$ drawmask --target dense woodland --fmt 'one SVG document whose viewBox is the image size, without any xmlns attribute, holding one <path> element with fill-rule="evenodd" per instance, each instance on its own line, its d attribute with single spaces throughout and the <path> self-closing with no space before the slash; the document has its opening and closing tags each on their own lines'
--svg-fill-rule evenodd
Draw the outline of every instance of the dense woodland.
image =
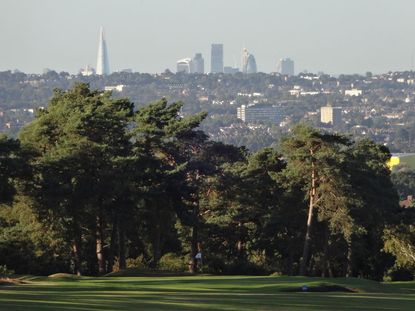
<svg viewBox="0 0 415 311">
<path fill-rule="evenodd" d="M 290 275 L 355 276 L 377 279 L 412 279 L 415 271 L 415 208 L 400 208 L 399 199 L 415 192 L 415 172 L 403 168 L 392 174 L 386 164 L 391 155 L 388 149 L 369 140 L 353 141 L 350 137 L 321 131 L 304 125 L 298 125 L 274 148 L 266 148 L 253 153 L 245 148 L 211 141 L 198 125 L 206 118 L 206 113 L 182 116 L 180 102 L 170 103 L 165 99 L 137 108 L 128 98 L 112 98 L 110 93 L 93 90 L 86 84 L 80 83 L 66 91 L 56 90 L 47 107 L 38 111 L 35 119 L 20 131 L 17 139 L 2 137 L 0 141 L 0 265 L 17 273 L 46 274 L 61 272 L 90 275 L 100 275 L 128 268 L 196 273 L 247 274 L 277 273 Z"/>
</svg>

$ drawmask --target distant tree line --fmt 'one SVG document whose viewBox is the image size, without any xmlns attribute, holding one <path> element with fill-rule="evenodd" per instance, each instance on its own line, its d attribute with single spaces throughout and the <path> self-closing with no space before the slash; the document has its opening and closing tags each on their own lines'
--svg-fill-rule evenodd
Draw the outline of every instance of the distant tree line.
<svg viewBox="0 0 415 311">
<path fill-rule="evenodd" d="M 358 276 L 372 279 L 413 277 L 415 266 L 414 233 L 415 209 L 399 207 L 399 198 L 386 163 L 390 156 L 388 149 L 367 140 L 354 141 L 343 135 L 327 133 L 300 124 L 274 148 L 266 148 L 251 154 L 247 149 L 209 140 L 207 136 L 199 127 L 207 113 L 181 116 L 181 102 L 169 103 L 164 99 L 135 110 L 132 102 L 125 98 L 112 98 L 110 93 L 90 89 L 89 85 L 79 83 L 67 91 L 56 90 L 47 108 L 38 111 L 35 120 L 21 130 L 17 140 L 4 137 L 0 138 L 0 265 L 4 265 L 18 273 L 46 274 L 61 272 L 91 275 L 100 275 L 127 268 L 233 274 L 262 274 L 276 272 L 289 275 Z"/>
</svg>

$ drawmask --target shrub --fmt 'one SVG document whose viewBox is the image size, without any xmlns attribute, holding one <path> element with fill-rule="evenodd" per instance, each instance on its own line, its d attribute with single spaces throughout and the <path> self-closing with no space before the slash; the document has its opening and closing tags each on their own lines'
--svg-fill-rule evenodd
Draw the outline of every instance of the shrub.
<svg viewBox="0 0 415 311">
<path fill-rule="evenodd" d="M 410 281 L 414 280 L 414 270 L 412 269 L 404 268 L 396 266 L 391 267 L 393 268 L 388 269 L 383 279 L 385 281 Z"/>
<path fill-rule="evenodd" d="M 158 267 L 162 271 L 181 272 L 186 271 L 187 267 L 187 265 L 186 260 L 182 257 L 181 257 L 174 253 L 167 253 L 160 259 Z"/>
<path fill-rule="evenodd" d="M 14 274 L 14 271 L 9 269 L 8 269 L 6 265 L 0 265 L 0 277 L 3 278 L 8 277 L 13 274 Z"/>
<path fill-rule="evenodd" d="M 130 258 L 126 259 L 126 262 L 127 268 L 146 269 L 147 267 L 145 263 L 144 264 L 144 259 L 143 255 L 141 255 L 135 258 Z M 115 265 L 116 263 L 118 268 L 118 257 L 115 263 Z M 117 270 L 112 270 L 115 271 L 119 271 L 119 269 Z"/>
</svg>

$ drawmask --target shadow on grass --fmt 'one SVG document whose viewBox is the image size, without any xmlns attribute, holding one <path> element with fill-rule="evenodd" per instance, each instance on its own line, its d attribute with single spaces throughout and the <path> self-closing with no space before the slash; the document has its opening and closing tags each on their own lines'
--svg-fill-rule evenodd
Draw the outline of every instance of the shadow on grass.
<svg viewBox="0 0 415 311">
<path fill-rule="evenodd" d="M 201 276 L 199 277 L 143 278 L 136 277 L 128 278 L 84 278 L 77 280 L 66 280 L 39 278 L 32 284 L 6 287 L 0 290 L 0 310 L 32 310 L 98 310 L 102 311 L 111 310 L 221 310 L 311 310 L 415 310 L 415 297 L 413 293 L 415 283 L 389 284 L 384 285 L 375 282 L 357 279 L 329 279 L 331 285 L 340 284 L 346 287 L 353 286 L 357 284 L 373 292 L 345 293 L 333 292 L 329 293 L 313 292 L 309 293 L 281 292 L 287 288 L 297 288 L 306 283 L 317 286 L 328 279 L 295 277 L 248 277 L 244 276 L 230 277 Z M 403 294 L 400 290 L 405 290 L 408 294 Z M 387 291 L 377 291 L 380 289 L 387 289 Z"/>
</svg>

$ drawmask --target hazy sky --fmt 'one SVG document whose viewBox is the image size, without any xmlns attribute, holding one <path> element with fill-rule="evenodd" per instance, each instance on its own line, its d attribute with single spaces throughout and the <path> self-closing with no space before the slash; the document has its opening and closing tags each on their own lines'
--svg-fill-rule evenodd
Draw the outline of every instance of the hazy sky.
<svg viewBox="0 0 415 311">
<path fill-rule="evenodd" d="M 244 46 L 255 56 L 259 70 L 265 72 L 275 71 L 277 59 L 290 56 L 295 62 L 296 72 L 306 69 L 313 72 L 322 71 L 335 74 L 346 73 L 382 72 L 411 69 L 415 46 L 415 0 L 409 0 L 111 0 L 0 0 L 0 70 L 18 69 L 25 72 L 40 73 L 45 68 L 74 73 L 87 64 L 96 65 L 99 26 L 105 27 L 111 70 L 129 68 L 141 72 L 161 72 L 168 68 L 174 71 L 177 59 L 193 56 L 197 52 L 202 52 L 205 59 L 205 70 L 210 70 L 210 43 L 224 43 L 225 65 L 240 66 L 241 50 Z"/>
</svg>

